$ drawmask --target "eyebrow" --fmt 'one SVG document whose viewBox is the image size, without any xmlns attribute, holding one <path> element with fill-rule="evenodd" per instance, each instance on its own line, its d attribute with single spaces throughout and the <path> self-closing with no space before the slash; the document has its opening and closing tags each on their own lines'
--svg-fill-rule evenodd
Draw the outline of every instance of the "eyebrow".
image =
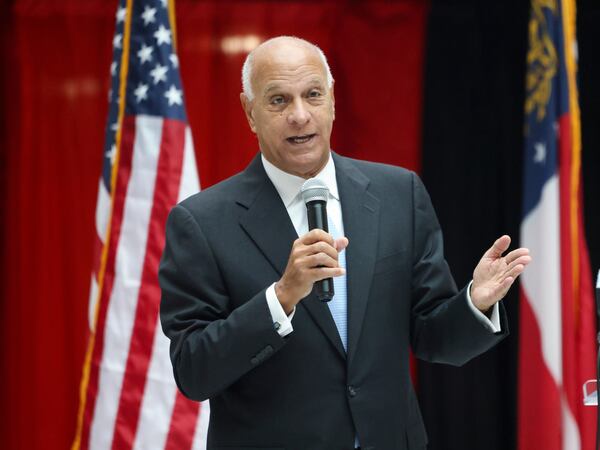
<svg viewBox="0 0 600 450">
<path fill-rule="evenodd" d="M 280 87 L 279 83 L 276 82 L 269 85 L 268 85 L 264 91 L 264 95 L 267 95 L 272 91 L 279 89 Z M 317 77 L 316 77 L 314 78 L 313 78 L 308 81 L 308 85 L 311 85 L 311 87 L 314 87 L 314 85 L 318 85 L 320 87 L 324 86 L 323 80 Z"/>
</svg>

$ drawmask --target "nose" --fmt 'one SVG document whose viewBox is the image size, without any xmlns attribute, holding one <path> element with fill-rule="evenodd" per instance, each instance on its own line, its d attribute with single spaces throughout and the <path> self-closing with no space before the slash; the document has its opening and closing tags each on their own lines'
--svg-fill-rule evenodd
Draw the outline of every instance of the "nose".
<svg viewBox="0 0 600 450">
<path fill-rule="evenodd" d="M 311 117 L 310 113 L 302 99 L 298 98 L 299 99 L 295 99 L 291 105 L 290 104 L 291 108 L 287 118 L 289 124 L 291 125 L 302 126 L 309 122 Z"/>
</svg>

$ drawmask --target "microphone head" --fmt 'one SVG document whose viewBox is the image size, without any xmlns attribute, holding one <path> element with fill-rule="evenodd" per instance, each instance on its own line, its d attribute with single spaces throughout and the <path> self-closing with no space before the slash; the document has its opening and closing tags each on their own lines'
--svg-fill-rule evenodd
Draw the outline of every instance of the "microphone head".
<svg viewBox="0 0 600 450">
<path fill-rule="evenodd" d="M 321 201 L 327 203 L 329 192 L 327 185 L 322 180 L 315 178 L 310 178 L 305 181 L 302 186 L 301 191 L 302 197 L 305 204 L 314 201 Z"/>
</svg>

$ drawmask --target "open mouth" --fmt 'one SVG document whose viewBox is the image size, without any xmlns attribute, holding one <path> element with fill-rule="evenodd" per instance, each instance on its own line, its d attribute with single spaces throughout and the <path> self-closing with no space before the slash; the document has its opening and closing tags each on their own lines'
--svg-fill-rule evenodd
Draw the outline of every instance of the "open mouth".
<svg viewBox="0 0 600 450">
<path fill-rule="evenodd" d="M 292 136 L 286 139 L 289 143 L 294 144 L 303 144 L 308 142 L 312 140 L 316 135 L 317 134 L 305 134 L 307 135 L 296 136 Z"/>
</svg>

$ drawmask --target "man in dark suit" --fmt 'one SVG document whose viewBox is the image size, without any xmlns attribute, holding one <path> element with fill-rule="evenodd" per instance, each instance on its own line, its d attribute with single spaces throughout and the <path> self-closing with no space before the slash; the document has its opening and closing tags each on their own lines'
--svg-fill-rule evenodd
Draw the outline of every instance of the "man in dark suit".
<svg viewBox="0 0 600 450">
<path fill-rule="evenodd" d="M 159 274 L 163 295 L 160 312 L 164 331 L 171 340 L 171 358 L 178 387 L 193 400 L 211 399 L 208 449 L 366 450 L 425 449 L 426 435 L 409 374 L 409 346 L 421 359 L 460 365 L 493 346 L 508 333 L 504 310 L 498 303 L 530 260 L 527 249 L 517 249 L 502 257 L 510 242 L 509 236 L 500 237 L 481 259 L 468 286 L 458 292 L 443 255 L 442 233 L 426 190 L 415 174 L 401 168 L 343 158 L 331 152 L 329 142 L 334 116 L 333 80 L 324 56 L 316 46 L 297 38 L 279 37 L 262 44 L 250 54 L 244 66 L 242 104 L 261 151 L 245 171 L 182 202 L 171 211 L 167 227 L 167 240 Z M 328 210 L 331 235 L 320 230 L 307 231 L 306 211 L 298 192 L 303 181 L 310 177 L 320 178 L 329 188 Z M 337 295 L 326 305 L 311 293 L 315 281 L 334 276 Z"/>
</svg>

